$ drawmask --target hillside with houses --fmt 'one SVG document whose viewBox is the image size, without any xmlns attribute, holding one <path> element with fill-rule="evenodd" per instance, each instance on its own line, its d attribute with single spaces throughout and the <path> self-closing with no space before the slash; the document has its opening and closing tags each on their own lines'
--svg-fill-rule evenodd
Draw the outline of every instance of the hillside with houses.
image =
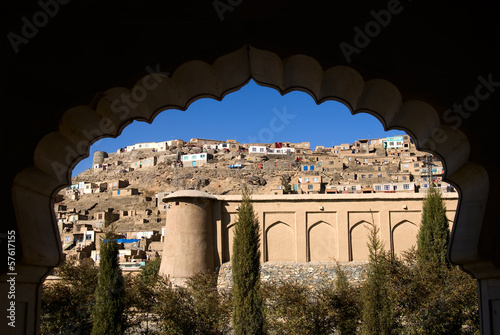
<svg viewBox="0 0 500 335">
<path fill-rule="evenodd" d="M 249 188 L 253 194 L 330 194 L 334 198 L 337 194 L 386 193 L 406 193 L 425 192 L 431 180 L 444 192 L 455 192 L 454 188 L 442 181 L 444 170 L 441 162 L 425 152 L 418 151 L 409 135 L 376 139 L 361 139 L 353 143 L 344 143 L 330 147 L 318 146 L 311 148 L 310 142 L 240 143 L 234 140 L 193 139 L 143 143 L 137 143 L 113 152 L 95 151 L 93 159 L 93 167 L 72 178 L 72 184 L 58 193 L 55 200 L 55 213 L 58 223 L 63 251 L 68 258 L 80 259 L 89 257 L 98 262 L 98 239 L 103 233 L 103 229 L 111 224 L 122 237 L 120 255 L 122 267 L 133 269 L 148 259 L 161 254 L 164 231 L 166 206 L 162 200 L 169 194 L 178 190 L 197 190 L 216 195 L 240 194 L 243 187 Z"/>
</svg>

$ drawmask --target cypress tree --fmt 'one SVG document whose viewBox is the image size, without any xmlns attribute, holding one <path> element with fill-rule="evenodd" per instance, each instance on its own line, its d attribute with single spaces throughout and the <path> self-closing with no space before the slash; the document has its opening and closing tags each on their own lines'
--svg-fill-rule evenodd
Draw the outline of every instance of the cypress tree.
<svg viewBox="0 0 500 335">
<path fill-rule="evenodd" d="M 92 335 L 111 335 L 123 333 L 122 324 L 124 320 L 124 287 L 122 274 L 118 264 L 118 246 L 113 231 L 107 231 L 101 244 L 98 283 L 96 291 L 96 301 L 93 310 L 93 322 Z"/>
<path fill-rule="evenodd" d="M 263 333 L 263 314 L 262 299 L 260 287 L 260 277 L 259 224 L 253 209 L 250 198 L 250 192 L 245 188 L 243 191 L 242 202 L 238 214 L 238 220 L 235 226 L 235 231 L 233 243 L 232 269 L 233 287 L 233 327 L 235 335 L 244 334 L 249 335 Z"/>
<path fill-rule="evenodd" d="M 449 225 L 444 204 L 439 190 L 431 187 L 423 203 L 422 219 L 417 241 L 418 248 L 416 255 L 419 274 L 420 291 L 424 293 L 417 297 L 418 307 L 410 317 L 414 322 L 417 331 L 427 334 L 456 334 L 461 332 L 463 325 L 469 318 L 464 311 L 474 310 L 465 305 L 466 296 L 470 296 L 464 289 L 467 285 L 465 278 L 457 279 L 459 270 L 451 266 L 446 257 L 449 240 Z M 472 296 L 476 295 L 473 286 Z"/>
<path fill-rule="evenodd" d="M 420 229 L 417 238 L 417 259 L 420 264 L 428 264 L 432 266 L 439 266 L 444 265 L 449 266 L 446 256 L 449 239 L 449 224 L 446 215 L 446 209 L 439 191 L 431 187 L 428 192 L 423 204 L 422 219 Z"/>
<path fill-rule="evenodd" d="M 362 314 L 362 333 L 368 335 L 391 334 L 395 328 L 395 316 L 393 304 L 391 297 L 391 290 L 389 278 L 389 269 L 388 267 L 389 261 L 387 253 L 383 249 L 383 244 L 379 236 L 379 230 L 373 222 L 371 225 L 368 245 L 369 251 L 369 261 L 367 274 L 367 278 L 362 288 L 363 307 Z"/>
</svg>

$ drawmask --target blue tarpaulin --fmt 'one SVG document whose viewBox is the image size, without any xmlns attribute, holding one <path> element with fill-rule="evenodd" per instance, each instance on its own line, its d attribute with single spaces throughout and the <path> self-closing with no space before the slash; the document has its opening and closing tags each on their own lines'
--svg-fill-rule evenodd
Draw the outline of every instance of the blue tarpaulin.
<svg viewBox="0 0 500 335">
<path fill-rule="evenodd" d="M 141 239 L 116 239 L 115 241 L 118 243 L 132 243 L 137 242 Z M 103 242 L 107 242 L 109 240 L 103 240 Z"/>
</svg>

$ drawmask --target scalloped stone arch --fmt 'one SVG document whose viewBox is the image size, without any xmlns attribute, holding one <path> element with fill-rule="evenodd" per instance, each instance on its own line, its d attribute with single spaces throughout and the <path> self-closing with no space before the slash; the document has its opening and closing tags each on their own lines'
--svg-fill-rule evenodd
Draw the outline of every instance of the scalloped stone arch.
<svg viewBox="0 0 500 335">
<path fill-rule="evenodd" d="M 58 131 L 46 135 L 39 143 L 34 154 L 34 166 L 21 171 L 16 177 L 12 186 L 12 200 L 16 215 L 22 261 L 17 267 L 21 273 L 23 267 L 31 268 L 28 282 L 33 283 L 33 290 L 38 290 L 39 284 L 52 268 L 62 261 L 62 253 L 53 208 L 53 195 L 64 186 L 70 183 L 71 170 L 82 159 L 88 156 L 90 145 L 101 138 L 118 136 L 124 128 L 134 120 L 153 121 L 157 114 L 166 109 L 177 109 L 186 110 L 192 102 L 205 97 L 221 100 L 226 95 L 240 88 L 252 79 L 261 85 L 276 89 L 282 94 L 295 90 L 306 92 L 318 103 L 329 100 L 341 101 L 349 108 L 352 114 L 367 113 L 376 117 L 386 129 L 398 129 L 406 131 L 415 141 L 418 148 L 433 153 L 442 160 L 446 171 L 445 180 L 453 184 L 461 194 L 449 249 L 450 260 L 480 278 L 500 277 L 499 269 L 490 260 L 491 256 L 481 256 L 479 243 L 482 223 L 488 195 L 488 176 L 484 168 L 469 161 L 470 146 L 467 138 L 460 130 L 441 124 L 438 111 L 429 101 L 405 99 L 396 86 L 384 79 L 364 80 L 362 74 L 347 66 L 339 66 L 323 69 L 314 58 L 299 54 L 282 60 L 272 52 L 245 45 L 240 49 L 220 57 L 212 64 L 193 60 L 178 67 L 171 77 L 161 73 L 151 73 L 142 78 L 132 88 L 116 87 L 96 95 L 92 104 L 88 106 L 77 106 L 67 111 L 61 119 Z M 22 210 L 26 202 L 31 204 L 31 211 Z"/>
<path fill-rule="evenodd" d="M 458 130 L 441 124 L 436 110 L 424 101 L 414 100 L 404 101 L 397 87 L 385 80 L 375 79 L 364 81 L 360 73 L 346 66 L 338 66 L 323 70 L 316 60 L 308 56 L 298 55 L 282 60 L 274 53 L 249 46 L 244 46 L 235 52 L 222 56 L 211 65 L 197 60 L 185 63 L 174 72 L 171 78 L 161 73 L 152 73 L 142 78 L 130 89 L 119 87 L 110 89 L 96 97 L 95 109 L 88 106 L 77 106 L 67 111 L 61 119 L 59 131 L 46 135 L 40 142 L 35 152 L 35 166 L 20 173 L 16 179 L 16 183 L 35 192 L 50 196 L 69 183 L 72 168 L 82 159 L 88 156 L 90 145 L 101 138 L 118 136 L 124 128 L 135 119 L 151 123 L 161 111 L 172 108 L 186 110 L 191 103 L 201 98 L 212 98 L 220 101 L 226 95 L 244 86 L 251 78 L 261 85 L 276 89 L 282 94 L 295 90 L 306 92 L 318 103 L 330 100 L 342 102 L 349 108 L 352 114 L 367 113 L 376 117 L 386 129 L 398 129 L 406 131 L 415 141 L 418 148 L 436 154 L 445 164 L 446 180 L 457 187 L 462 196 L 472 190 L 476 190 L 474 198 L 483 200 L 487 194 L 488 177 L 481 167 L 468 162 L 470 146 L 464 134 Z M 457 264 L 468 263 L 465 255 L 460 251 L 450 257 Z M 461 234 L 461 222 L 459 218 L 454 231 L 454 237 Z M 34 186 L 32 181 L 41 179 L 45 181 Z M 470 178 L 478 187 L 471 187 Z M 462 198 L 461 205 L 468 200 Z"/>
</svg>

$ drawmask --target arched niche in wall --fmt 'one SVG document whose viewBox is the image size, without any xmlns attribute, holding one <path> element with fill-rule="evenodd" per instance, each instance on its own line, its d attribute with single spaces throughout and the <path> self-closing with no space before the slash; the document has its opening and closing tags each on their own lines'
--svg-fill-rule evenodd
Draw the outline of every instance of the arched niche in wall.
<svg viewBox="0 0 500 335">
<path fill-rule="evenodd" d="M 364 220 L 353 224 L 349 231 L 349 261 L 365 261 L 369 259 L 369 250 L 367 244 L 369 241 L 370 230 L 372 224 Z"/>
<path fill-rule="evenodd" d="M 295 253 L 294 232 L 292 227 L 284 222 L 278 221 L 266 228 L 265 235 L 265 261 L 296 261 Z"/>
<path fill-rule="evenodd" d="M 337 230 L 330 224 L 324 221 L 318 221 L 309 227 L 307 233 L 307 243 L 308 251 L 307 249 L 308 261 L 335 261 L 338 257 L 338 243 L 337 239 L 338 237 Z"/>
<path fill-rule="evenodd" d="M 416 247 L 417 241 L 417 236 L 419 228 L 417 224 L 407 220 L 402 220 L 392 227 L 391 234 L 391 252 L 396 256 L 400 256 L 405 251 L 409 250 L 412 246 Z"/>
</svg>

